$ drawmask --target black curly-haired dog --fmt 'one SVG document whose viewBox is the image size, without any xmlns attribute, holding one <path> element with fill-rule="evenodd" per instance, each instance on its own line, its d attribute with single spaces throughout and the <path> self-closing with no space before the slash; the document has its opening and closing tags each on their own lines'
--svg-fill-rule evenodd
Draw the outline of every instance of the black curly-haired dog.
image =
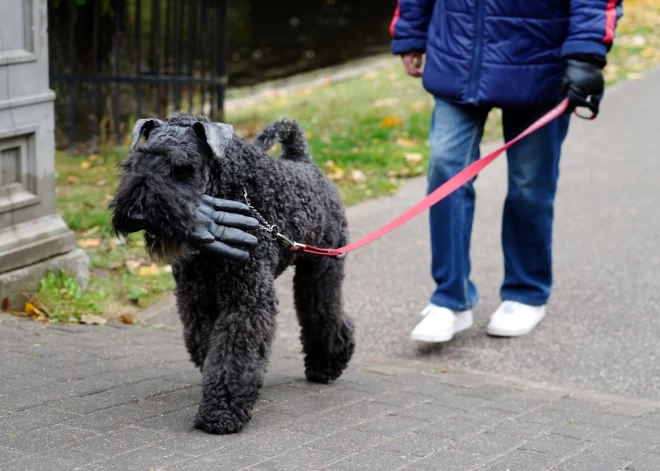
<svg viewBox="0 0 660 471">
<path fill-rule="evenodd" d="M 263 382 L 276 326 L 277 300 L 273 281 L 289 266 L 295 266 L 294 296 L 305 359 L 305 374 L 309 381 L 324 383 L 338 378 L 346 367 L 354 350 L 353 323 L 342 309 L 343 260 L 294 253 L 278 240 L 262 235 L 249 260 L 237 261 L 208 256 L 193 243 L 200 197 L 204 194 L 227 200 L 242 200 L 246 191 L 250 202 L 263 218 L 293 240 L 322 247 L 341 247 L 347 242 L 347 220 L 336 189 L 310 157 L 304 132 L 294 121 L 282 120 L 269 125 L 252 144 L 234 134 L 231 125 L 211 122 L 203 117 L 177 113 L 164 122 L 155 119 L 138 121 L 133 132 L 134 141 L 128 156 L 121 164 L 121 182 L 111 206 L 115 231 L 124 234 L 144 228 L 147 249 L 151 256 L 172 262 L 178 310 L 184 327 L 185 344 L 192 360 L 202 371 L 202 396 L 195 426 L 211 433 L 237 433 L 251 418 L 252 409 Z M 277 159 L 266 152 L 277 141 L 281 143 L 282 155 Z"/>
</svg>

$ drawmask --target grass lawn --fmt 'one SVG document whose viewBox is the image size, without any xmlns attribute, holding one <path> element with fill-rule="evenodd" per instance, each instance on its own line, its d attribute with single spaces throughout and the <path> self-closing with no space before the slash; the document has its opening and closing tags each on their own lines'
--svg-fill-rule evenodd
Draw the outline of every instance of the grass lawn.
<svg viewBox="0 0 660 471">
<path fill-rule="evenodd" d="M 230 112 L 227 118 L 244 137 L 250 138 L 270 121 L 286 116 L 297 119 L 307 130 L 311 151 L 316 161 L 336 183 L 347 206 L 368 198 L 392 194 L 405 179 L 425 172 L 428 152 L 427 136 L 433 100 L 421 87 L 420 80 L 407 77 L 399 66 L 365 75 L 358 79 L 286 95 L 274 95 L 260 105 Z M 127 244 L 113 237 L 107 207 L 117 184 L 117 173 L 114 167 L 122 154 L 110 152 L 97 156 L 71 158 L 62 153 L 57 153 L 57 210 L 78 236 L 78 244 L 89 253 L 91 260 L 91 288 L 85 293 L 77 293 L 65 280 L 47 279 L 38 299 L 57 321 L 76 320 L 83 314 L 100 314 L 110 318 L 134 315 L 138 310 L 151 304 L 174 287 L 168 268 L 148 261 L 138 235 Z M 660 0 L 629 0 L 624 4 L 625 16 L 618 29 L 616 43 L 610 55 L 606 75 L 609 84 L 625 79 L 636 80 L 644 70 L 660 62 Z M 498 111 L 493 111 L 485 132 L 485 140 L 500 137 L 500 119 Z M 601 106 L 608 107 L 607 94 Z"/>
</svg>

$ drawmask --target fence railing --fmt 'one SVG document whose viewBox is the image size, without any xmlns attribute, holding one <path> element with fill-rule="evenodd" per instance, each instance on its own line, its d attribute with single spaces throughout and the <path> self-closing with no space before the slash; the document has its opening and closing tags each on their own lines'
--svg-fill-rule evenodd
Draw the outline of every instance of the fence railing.
<svg viewBox="0 0 660 471">
<path fill-rule="evenodd" d="M 78 144 L 87 145 L 93 153 L 113 138 L 115 146 L 121 146 L 135 120 L 146 116 L 164 118 L 177 109 L 205 115 L 214 120 L 222 120 L 226 81 L 227 43 L 227 0 L 49 0 L 49 39 L 51 43 L 50 72 L 51 86 L 57 92 L 56 111 L 59 125 L 55 128 L 61 145 L 66 141 L 69 153 L 74 154 Z"/>
</svg>

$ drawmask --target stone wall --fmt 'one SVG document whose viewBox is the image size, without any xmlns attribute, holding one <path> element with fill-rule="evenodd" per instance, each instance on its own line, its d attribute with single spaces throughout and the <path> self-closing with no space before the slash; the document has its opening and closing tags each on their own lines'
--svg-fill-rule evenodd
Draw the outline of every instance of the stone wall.
<svg viewBox="0 0 660 471">
<path fill-rule="evenodd" d="M 56 267 L 76 274 L 84 287 L 88 279 L 88 256 L 76 248 L 74 235 L 55 211 L 54 124 L 53 102 L 56 94 L 49 88 L 48 53 L 47 0 L 14 0 L 0 2 L 0 301 L 9 297 L 12 309 L 18 309 L 24 301 L 20 292 L 36 290 L 41 277 L 51 268 Z"/>
</svg>

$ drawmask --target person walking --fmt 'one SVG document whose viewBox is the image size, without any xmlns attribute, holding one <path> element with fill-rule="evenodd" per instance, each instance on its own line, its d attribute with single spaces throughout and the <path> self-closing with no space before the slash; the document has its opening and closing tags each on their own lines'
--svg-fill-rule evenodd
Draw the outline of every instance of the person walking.
<svg viewBox="0 0 660 471">
<path fill-rule="evenodd" d="M 553 213 L 562 144 L 568 131 L 571 112 L 584 106 L 597 115 L 604 90 L 603 69 L 614 39 L 616 27 L 623 14 L 622 0 L 544 0 L 524 2 L 512 0 L 399 0 L 390 28 L 392 53 L 401 56 L 404 68 L 409 75 L 422 78 L 423 87 L 436 98 L 430 125 L 430 156 L 427 187 L 430 193 L 471 163 L 480 158 L 479 148 L 487 116 L 492 108 L 501 108 L 505 142 L 511 140 L 564 98 L 570 98 L 567 113 L 512 146 L 507 152 L 508 172 L 508 191 L 503 209 L 501 241 L 504 258 L 504 278 L 500 290 L 501 304 L 490 319 L 486 332 L 492 336 L 513 337 L 530 333 L 544 318 L 552 284 L 552 245 Z M 410 334 L 413 340 L 427 342 L 445 342 L 473 325 L 472 310 L 479 301 L 478 290 L 470 278 L 470 243 L 475 202 L 475 193 L 472 180 L 430 209 L 431 271 L 436 287 L 419 323 Z"/>
</svg>

